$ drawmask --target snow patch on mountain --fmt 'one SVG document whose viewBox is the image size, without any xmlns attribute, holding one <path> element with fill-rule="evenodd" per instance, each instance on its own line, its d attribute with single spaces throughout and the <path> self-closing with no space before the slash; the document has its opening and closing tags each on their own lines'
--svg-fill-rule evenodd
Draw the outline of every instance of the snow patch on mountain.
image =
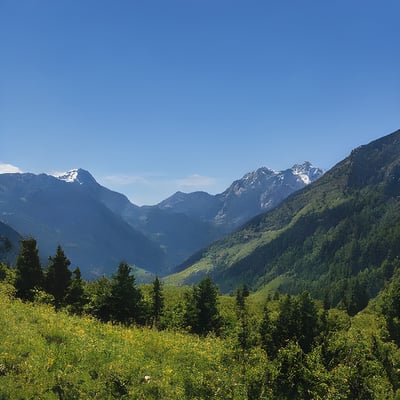
<svg viewBox="0 0 400 400">
<path fill-rule="evenodd" d="M 270 210 L 284 200 L 290 194 L 308 185 L 317 179 L 323 174 L 322 170 L 313 166 L 310 162 L 307 161 L 301 164 L 296 164 L 291 168 L 281 171 L 279 171 L 263 167 L 244 175 L 241 179 L 234 181 L 229 188 L 219 195 L 217 195 L 221 202 L 221 206 L 213 220 L 218 224 L 232 224 L 237 226 L 243 223 L 259 213 Z"/>
<path fill-rule="evenodd" d="M 60 180 L 70 183 L 77 182 L 79 183 L 78 178 L 78 169 L 74 169 L 60 174 L 55 174 L 54 176 Z"/>
<path fill-rule="evenodd" d="M 302 181 L 307 185 L 311 183 L 311 182 L 319 177 L 323 174 L 323 170 L 319 168 L 313 166 L 310 162 L 306 161 L 302 164 L 295 164 L 291 169 L 293 174 L 295 175 Z"/>
<path fill-rule="evenodd" d="M 87 171 L 80 168 L 78 169 L 73 169 L 63 173 L 58 174 L 54 174 L 53 176 L 60 180 L 64 181 L 68 183 L 74 183 L 82 185 L 85 184 L 92 183 L 96 183 L 96 182 L 92 175 Z"/>
</svg>

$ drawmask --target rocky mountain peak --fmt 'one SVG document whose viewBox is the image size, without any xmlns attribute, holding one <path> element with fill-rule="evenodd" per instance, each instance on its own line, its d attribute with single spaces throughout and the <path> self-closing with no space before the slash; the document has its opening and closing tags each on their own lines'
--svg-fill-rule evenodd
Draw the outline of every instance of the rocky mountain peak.
<svg viewBox="0 0 400 400">
<path fill-rule="evenodd" d="M 97 183 L 93 176 L 87 171 L 83 169 L 79 168 L 77 169 L 73 169 L 61 174 L 55 175 L 55 177 L 59 179 L 68 183 L 74 183 L 82 185 L 85 184 L 93 184 Z"/>
</svg>

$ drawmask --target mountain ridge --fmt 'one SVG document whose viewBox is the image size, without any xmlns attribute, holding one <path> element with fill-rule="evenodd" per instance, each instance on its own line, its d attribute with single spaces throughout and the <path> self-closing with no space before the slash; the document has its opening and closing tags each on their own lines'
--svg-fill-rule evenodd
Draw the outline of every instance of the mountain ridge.
<svg viewBox="0 0 400 400">
<path fill-rule="evenodd" d="M 277 180 L 274 188 L 267 188 L 268 182 L 262 179 L 254 172 L 253 186 L 249 185 L 242 190 L 239 200 L 235 194 L 231 195 L 228 190 L 218 195 L 211 195 L 205 192 L 176 193 L 157 205 L 140 207 L 130 202 L 126 196 L 100 185 L 89 172 L 80 168 L 55 175 L 23 173 L 0 175 L 0 211 L 2 220 L 26 236 L 34 236 L 37 240 L 44 259 L 55 251 L 56 245 L 61 244 L 73 263 L 80 266 L 85 276 L 89 273 L 109 273 L 122 260 L 161 275 L 167 275 L 173 268 L 198 250 L 235 229 L 239 224 L 262 211 L 259 200 L 262 193 L 267 192 L 270 196 L 278 186 Z M 282 185 L 284 194 L 279 193 L 280 197 L 307 184 L 287 169 L 284 173 L 274 172 Z M 299 166 L 311 167 L 311 163 L 304 163 Z M 292 186 L 292 181 L 300 186 Z"/>
<path fill-rule="evenodd" d="M 234 233 L 223 238 L 204 249 L 178 269 L 177 273 L 166 278 L 166 282 L 177 284 L 192 284 L 208 274 L 216 281 L 225 293 L 244 283 L 254 290 L 266 287 L 292 293 L 309 290 L 317 297 L 323 298 L 325 293 L 329 293 L 330 301 L 334 304 L 355 285 L 372 297 L 390 275 L 390 266 L 395 258 L 400 256 L 398 245 L 400 241 L 400 129 L 388 135 L 353 150 L 348 157 L 341 161 L 319 179 L 287 197 L 281 204 L 270 211 L 255 217 Z"/>
<path fill-rule="evenodd" d="M 105 205 L 120 216 L 134 228 L 158 244 L 165 254 L 166 258 L 166 274 L 200 249 L 217 239 L 229 233 L 254 216 L 276 205 L 289 194 L 298 189 L 319 178 L 323 173 L 321 169 L 314 166 L 307 161 L 282 171 L 278 171 L 263 167 L 245 174 L 242 178 L 235 181 L 222 193 L 214 195 L 201 191 L 186 193 L 179 191 L 154 206 L 138 206 L 133 204 L 123 195 L 105 188 L 98 184 L 88 171 L 80 169 L 75 169 L 61 175 L 61 179 L 79 185 L 101 199 Z M 243 185 L 242 196 L 238 196 L 232 192 L 233 185 Z M 266 170 L 270 176 L 269 180 L 264 178 Z"/>
<path fill-rule="evenodd" d="M 33 236 L 37 240 L 43 262 L 55 252 L 57 245 L 61 244 L 73 263 L 81 267 L 83 273 L 87 276 L 105 273 L 110 273 L 121 260 L 151 268 L 153 263 L 161 267 L 163 263 L 163 253 L 141 233 L 136 231 L 125 221 L 114 213 L 100 201 L 95 201 L 90 193 L 81 189 L 81 185 L 72 185 L 49 175 L 43 174 L 37 175 L 27 173 L 23 174 L 0 174 L 0 190 L 1 220 L 25 236 Z"/>
</svg>

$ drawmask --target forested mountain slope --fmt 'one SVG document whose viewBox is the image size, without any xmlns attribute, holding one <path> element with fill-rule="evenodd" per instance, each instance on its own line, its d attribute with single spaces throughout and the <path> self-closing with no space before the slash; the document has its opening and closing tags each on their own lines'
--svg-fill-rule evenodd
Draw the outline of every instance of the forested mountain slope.
<svg viewBox="0 0 400 400">
<path fill-rule="evenodd" d="M 0 221 L 0 262 L 13 263 L 15 262 L 19 248 L 19 241 L 21 238 L 20 234 L 8 225 Z"/>
<path fill-rule="evenodd" d="M 289 197 L 277 208 L 254 219 L 237 232 L 213 244 L 182 265 L 178 273 L 168 278 L 167 282 L 182 283 L 191 283 L 208 273 L 218 283 L 223 291 L 229 292 L 242 283 L 246 283 L 253 289 L 259 289 L 265 286 L 296 293 L 306 288 L 319 297 L 334 304 L 345 301 L 351 303 L 353 297 L 360 299 L 375 295 L 392 273 L 393 265 L 400 252 L 400 130 L 353 150 L 351 154 L 315 182 Z"/>
</svg>

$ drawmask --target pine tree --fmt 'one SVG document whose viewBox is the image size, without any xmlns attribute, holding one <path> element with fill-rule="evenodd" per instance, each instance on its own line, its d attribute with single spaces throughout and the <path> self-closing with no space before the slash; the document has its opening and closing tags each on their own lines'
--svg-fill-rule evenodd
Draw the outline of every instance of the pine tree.
<svg viewBox="0 0 400 400">
<path fill-rule="evenodd" d="M 221 319 L 218 308 L 218 290 L 209 276 L 200 281 L 198 285 L 193 287 L 191 292 L 187 295 L 186 300 L 185 325 L 194 333 L 201 335 L 205 335 L 210 332 L 218 333 L 221 326 Z"/>
<path fill-rule="evenodd" d="M 261 346 L 267 354 L 268 358 L 274 358 L 276 355 L 276 347 L 273 339 L 275 335 L 274 330 L 275 330 L 275 326 L 272 321 L 270 316 L 271 312 L 266 304 L 264 308 L 263 318 L 261 322 L 260 329 L 261 342 Z"/>
<path fill-rule="evenodd" d="M 285 346 L 288 342 L 290 340 L 297 337 L 299 322 L 299 314 L 298 310 L 297 303 L 293 297 L 287 294 L 280 302 L 279 307 L 279 314 L 275 324 L 276 328 L 274 331 L 274 342 L 277 348 Z"/>
<path fill-rule="evenodd" d="M 67 294 L 69 286 L 70 286 L 72 273 L 69 269 L 71 262 L 65 255 L 60 245 L 57 248 L 56 255 L 53 257 L 49 257 L 50 264 L 47 269 L 45 277 L 45 285 L 46 291 L 54 296 L 56 310 L 65 304 L 65 298 Z"/>
<path fill-rule="evenodd" d="M 319 319 L 316 305 L 308 291 L 300 293 L 298 300 L 299 324 L 298 328 L 297 337 L 299 344 L 304 352 L 306 353 L 310 352 L 315 339 L 319 332 Z"/>
<path fill-rule="evenodd" d="M 34 297 L 34 289 L 39 289 L 43 288 L 44 277 L 39 258 L 36 239 L 31 238 L 21 240 L 21 245 L 16 264 L 16 278 L 15 285 L 17 292 L 17 296 L 23 299 L 32 301 Z"/>
<path fill-rule="evenodd" d="M 111 309 L 111 317 L 113 321 L 128 324 L 135 322 L 140 323 L 142 322 L 142 293 L 136 286 L 135 279 L 131 272 L 131 268 L 126 262 L 121 262 L 116 273 L 113 276 L 111 291 L 110 305 Z"/>
<path fill-rule="evenodd" d="M 300 294 L 297 298 L 287 295 L 280 304 L 279 313 L 274 331 L 273 340 L 275 346 L 279 347 L 283 347 L 290 341 L 294 341 L 298 342 L 303 351 L 307 353 L 310 351 L 315 339 L 319 332 L 320 326 L 320 322 L 316 306 L 309 293 L 306 291 Z"/>
<path fill-rule="evenodd" d="M 387 288 L 384 292 L 382 298 L 382 312 L 386 322 L 386 326 L 388 330 L 390 337 L 395 341 L 398 346 L 400 346 L 400 268 L 394 274 L 392 280 Z"/>
<path fill-rule="evenodd" d="M 68 289 L 65 301 L 70 311 L 76 314 L 81 314 L 87 301 L 85 294 L 83 281 L 81 277 L 81 272 L 78 266 L 72 273 L 73 274 L 72 278 L 71 283 Z"/>
<path fill-rule="evenodd" d="M 152 293 L 152 317 L 153 323 L 155 327 L 158 327 L 160 319 L 160 318 L 163 314 L 164 308 L 164 299 L 162 291 L 162 285 L 158 277 L 156 277 L 153 282 Z"/>
<path fill-rule="evenodd" d="M 242 286 L 244 287 L 237 289 L 235 302 L 236 304 L 236 313 L 239 324 L 238 338 L 238 342 L 239 346 L 242 351 L 243 358 L 245 357 L 245 353 L 251 346 L 250 332 L 249 317 L 247 308 L 246 304 L 246 300 L 249 294 L 249 292 L 246 286 Z"/>
</svg>

